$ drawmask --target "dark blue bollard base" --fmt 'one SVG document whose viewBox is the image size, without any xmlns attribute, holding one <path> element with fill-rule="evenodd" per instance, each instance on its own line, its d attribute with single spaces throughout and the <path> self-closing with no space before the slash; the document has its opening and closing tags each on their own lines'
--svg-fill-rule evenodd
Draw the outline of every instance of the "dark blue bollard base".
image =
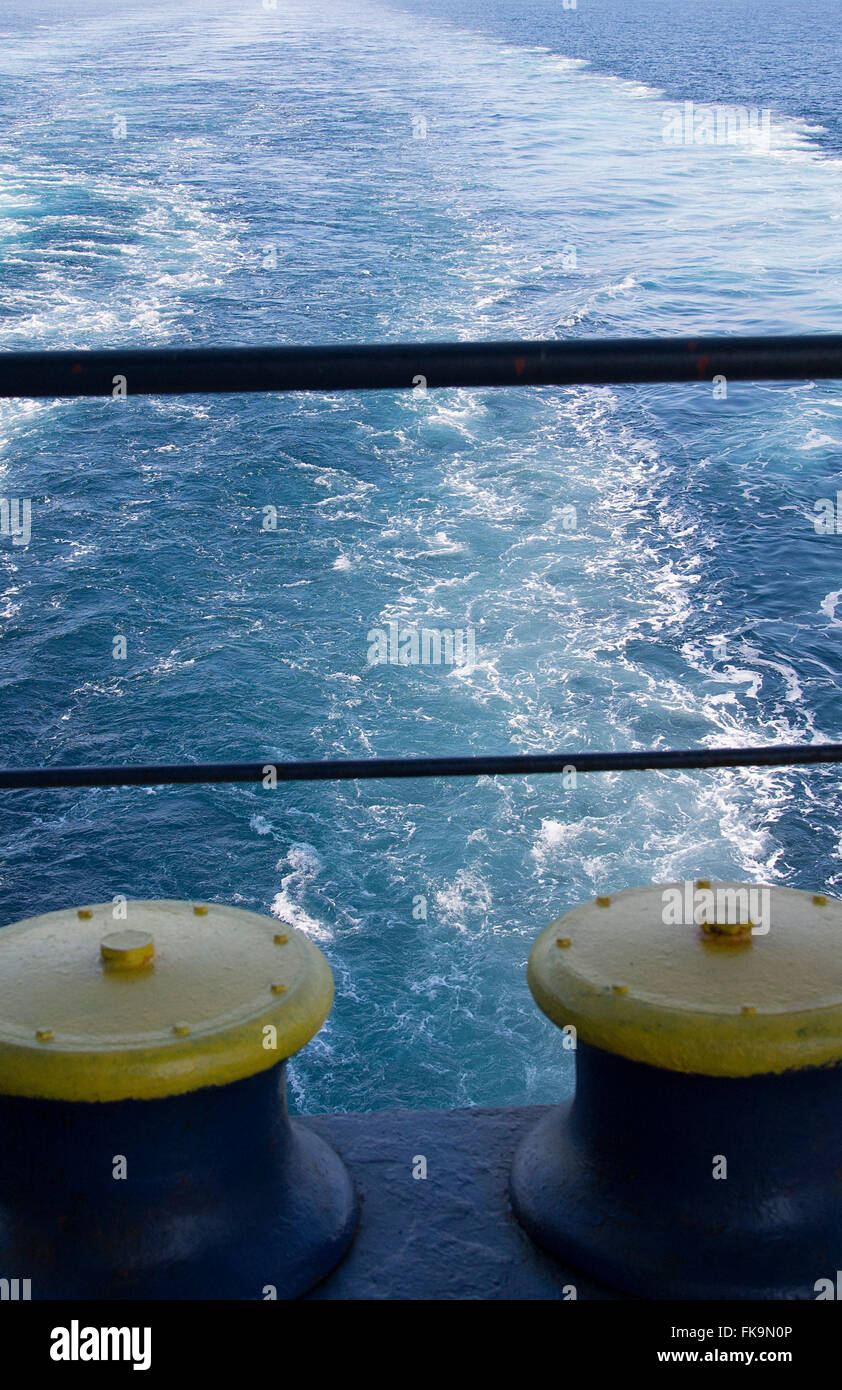
<svg viewBox="0 0 842 1390">
<path fill-rule="evenodd" d="M 551 1254 L 610 1286 L 639 1297 L 658 1299 L 816 1299 L 816 1280 L 835 1276 L 842 1250 L 842 1151 L 840 1144 L 840 1069 L 829 1068 L 785 1075 L 730 1079 L 685 1076 L 626 1061 L 580 1044 L 577 1059 L 579 1086 L 575 1101 L 553 1109 L 527 1134 L 516 1152 L 510 1177 L 510 1196 L 515 1214 L 532 1239 Z M 728 1178 L 713 1178 L 715 1155 L 727 1158 Z"/>
<path fill-rule="evenodd" d="M 340 1262 L 353 1238 L 357 1213 L 352 1183 L 341 1159 L 323 1138 L 287 1116 L 282 1064 L 267 1072 L 230 1085 L 157 1101 L 78 1104 L 8 1099 L 0 1101 L 0 1277 L 31 1279 L 32 1299 L 292 1299 L 309 1291 Z M 112 1177 L 116 1158 L 126 1157 L 126 1179 Z"/>
<path fill-rule="evenodd" d="M 309 1291 L 334 1269 L 352 1243 L 357 1217 L 356 1199 L 347 1170 L 336 1152 L 317 1135 L 294 1120 L 290 1122 L 293 1138 L 281 1180 L 267 1185 L 260 1198 L 261 1208 L 256 1220 L 238 1230 L 235 1239 L 229 1238 L 198 1253 L 193 1259 L 163 1267 L 153 1276 L 148 1276 L 134 1289 L 124 1290 L 113 1288 L 87 1297 L 170 1299 L 294 1299 Z"/>
</svg>

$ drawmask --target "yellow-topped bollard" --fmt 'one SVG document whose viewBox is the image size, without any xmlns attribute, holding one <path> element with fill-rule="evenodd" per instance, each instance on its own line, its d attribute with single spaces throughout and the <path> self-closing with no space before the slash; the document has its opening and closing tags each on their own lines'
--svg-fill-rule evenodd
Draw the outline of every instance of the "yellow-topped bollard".
<svg viewBox="0 0 842 1390">
<path fill-rule="evenodd" d="M 523 1143 L 513 1166 L 511 1190 L 516 1213 L 537 1242 L 608 1283 L 642 1295 L 658 1297 L 814 1297 L 814 1283 L 834 1269 L 842 1237 L 842 1114 L 842 902 L 782 887 L 700 881 L 632 889 L 584 903 L 550 924 L 534 943 L 528 966 L 528 984 L 540 1008 L 575 1044 L 577 1081 L 575 1101 L 551 1113 Z"/>
<path fill-rule="evenodd" d="M 328 1015 L 333 997 L 332 973 L 321 951 L 301 933 L 290 929 L 282 949 L 277 943 L 277 925 L 272 919 L 220 904 L 195 905 L 178 901 L 128 902 L 128 927 L 115 929 L 112 904 L 54 912 L 0 930 L 0 1095 L 89 1102 L 166 1097 L 251 1076 L 294 1054 L 315 1034 Z M 50 1029 L 50 1049 L 37 1045 L 36 1029 Z M 190 1026 L 183 1043 L 173 1036 L 175 1026 Z M 281 998 L 273 987 L 286 986 Z"/>
<path fill-rule="evenodd" d="M 332 1007 L 333 983 L 329 965 L 316 946 L 292 927 L 279 935 L 275 920 L 225 905 L 163 901 L 125 903 L 125 922 L 115 922 L 112 903 L 49 913 L 0 930 L 0 1117 L 6 1137 L 0 1155 L 0 1273 L 23 1269 L 36 1297 L 238 1297 L 295 1296 L 321 1278 L 343 1254 L 352 1235 L 356 1206 L 344 1166 L 322 1139 L 287 1116 L 283 1064 L 317 1032 Z M 32 1269 L 33 1249 L 53 1252 L 40 1270 Z"/>
</svg>

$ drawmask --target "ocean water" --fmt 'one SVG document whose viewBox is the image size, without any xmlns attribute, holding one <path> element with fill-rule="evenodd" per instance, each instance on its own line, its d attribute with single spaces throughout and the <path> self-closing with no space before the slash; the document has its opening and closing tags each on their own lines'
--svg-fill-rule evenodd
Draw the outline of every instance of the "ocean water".
<svg viewBox="0 0 842 1390">
<path fill-rule="evenodd" d="M 842 393 L 836 384 L 730 384 L 723 400 L 707 385 L 2 403 L 0 407 L 0 497 L 31 499 L 30 544 L 0 535 L 0 721 L 6 765 L 339 757 L 702 746 L 838 739 L 842 537 L 816 534 L 814 504 L 842 489 Z M 834 6 L 748 5 L 581 0 L 575 14 L 558 5 L 299 0 L 112 5 L 0 4 L 0 347 L 18 348 L 838 331 L 842 306 L 842 151 Z M 574 788 L 552 778 L 3 793 L 0 803 L 0 922 L 118 895 L 216 899 L 270 914 L 311 934 L 332 963 L 338 996 L 327 1026 L 291 1067 L 294 1104 L 310 1111 L 547 1102 L 570 1087 L 570 1058 L 529 997 L 524 971 L 531 940 L 551 918 L 593 893 L 705 873 L 837 891 L 841 879 L 838 769 L 582 775 Z M 769 109 L 769 144 L 666 146 L 663 109 L 684 99 Z M 369 665 L 369 632 L 389 623 L 475 631 L 476 667 Z"/>
</svg>

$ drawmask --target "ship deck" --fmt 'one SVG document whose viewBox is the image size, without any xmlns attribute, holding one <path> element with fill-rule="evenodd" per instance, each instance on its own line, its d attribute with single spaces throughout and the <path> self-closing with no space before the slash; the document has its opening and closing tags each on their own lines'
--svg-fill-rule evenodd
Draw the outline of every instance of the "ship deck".
<svg viewBox="0 0 842 1390">
<path fill-rule="evenodd" d="M 305 1297 L 326 1300 L 570 1300 L 572 1285 L 577 1299 L 621 1299 L 625 1296 L 600 1285 L 541 1251 L 519 1226 L 508 1201 L 508 1179 L 513 1154 L 521 1138 L 551 1107 L 531 1107 L 404 1111 L 308 1117 L 301 1120 L 334 1146 L 348 1167 L 360 1201 L 359 1225 L 355 1239 L 343 1262 Z M 413 1163 L 418 1155 L 426 1158 L 427 1178 L 413 1178 Z"/>
</svg>

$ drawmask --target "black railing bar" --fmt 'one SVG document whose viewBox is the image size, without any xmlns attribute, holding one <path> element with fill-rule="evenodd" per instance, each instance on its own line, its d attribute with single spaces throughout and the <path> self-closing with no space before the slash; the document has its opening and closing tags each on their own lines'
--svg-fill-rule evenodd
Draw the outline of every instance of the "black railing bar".
<svg viewBox="0 0 842 1390">
<path fill-rule="evenodd" d="M 0 353 L 0 398 L 235 393 L 268 391 L 321 391 L 463 387 L 490 387 L 711 381 L 719 375 L 729 380 L 779 381 L 842 378 L 842 335 L 603 339 L 596 340 L 355 344 L 350 345 L 34 351 Z"/>
<path fill-rule="evenodd" d="M 279 762 L 169 764 L 0 770 L 0 789 L 28 789 L 74 787 L 264 782 L 269 787 L 275 782 L 445 777 L 467 777 L 655 770 L 798 765 L 842 762 L 842 744 L 798 744 L 759 747 L 551 754 Z"/>
</svg>

